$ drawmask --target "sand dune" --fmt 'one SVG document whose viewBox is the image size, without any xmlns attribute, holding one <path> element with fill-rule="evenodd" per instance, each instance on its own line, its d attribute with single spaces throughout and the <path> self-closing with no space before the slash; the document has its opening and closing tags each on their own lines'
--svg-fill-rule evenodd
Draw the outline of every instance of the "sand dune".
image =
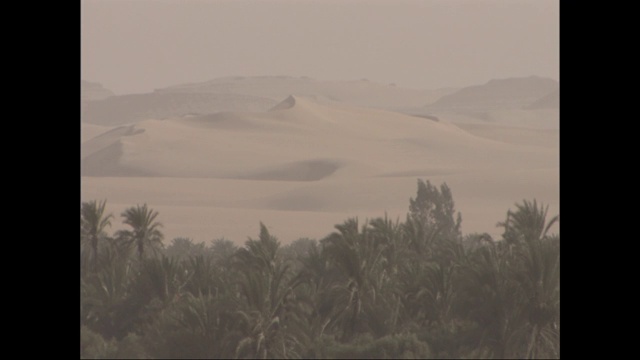
<svg viewBox="0 0 640 360">
<path fill-rule="evenodd" d="M 260 171 L 251 172 L 245 176 L 242 176 L 243 179 L 256 180 L 295 181 L 317 181 L 330 176 L 343 165 L 338 161 L 333 161 L 325 159 L 316 159 L 318 160 L 301 161 L 274 167 Z"/>
<path fill-rule="evenodd" d="M 531 149 L 475 136 L 453 125 L 386 111 L 344 106 L 326 106 L 301 97 L 290 97 L 270 111 L 263 113 L 228 113 L 164 120 L 148 120 L 132 125 L 116 128 L 82 144 L 82 167 L 84 176 L 139 176 L 145 173 L 149 176 L 239 178 L 294 181 L 319 179 L 332 175 L 339 167 L 348 167 L 351 162 L 363 162 L 374 171 L 388 172 L 412 169 L 414 161 L 422 161 L 431 168 L 447 167 L 468 170 L 472 168 L 503 167 L 507 163 L 516 167 L 525 159 L 530 163 L 545 162 L 552 153 L 543 149 Z M 336 162 L 322 159 L 340 159 L 342 166 Z M 376 176 L 376 172 L 361 175 Z M 519 154 L 520 158 L 514 158 L 513 154 Z"/>
<path fill-rule="evenodd" d="M 163 89 L 158 89 L 151 93 L 114 96 L 104 96 L 93 99 L 101 101 L 82 101 L 82 121 L 108 126 L 113 126 L 133 123 L 149 119 L 164 119 L 189 115 L 199 115 L 220 112 L 258 112 L 265 111 L 276 105 L 289 94 L 296 94 L 304 96 L 318 103 L 330 105 L 339 103 L 394 110 L 416 108 L 435 101 L 445 94 L 451 93 L 455 89 L 417 90 L 370 82 L 365 80 L 355 81 L 328 82 L 318 81 L 308 78 L 278 77 L 233 77 L 217 79 L 207 82 L 174 86 Z M 95 87 L 100 84 L 87 83 Z"/>
<path fill-rule="evenodd" d="M 559 129 L 559 110 L 557 104 L 559 84 L 555 80 L 533 76 L 524 78 L 494 79 L 485 84 L 467 87 L 448 95 L 444 96 L 434 103 L 426 106 L 420 110 L 415 110 L 409 113 L 434 115 L 440 120 L 456 123 L 475 124 L 489 123 L 532 128 Z"/>
<path fill-rule="evenodd" d="M 559 89 L 555 91 L 545 96 L 544 96 L 528 106 L 527 108 L 532 109 L 559 109 L 560 99 Z"/>
<path fill-rule="evenodd" d="M 322 104 L 316 99 L 300 96 L 289 96 L 266 112 L 226 112 L 207 115 L 177 117 L 163 120 L 149 120 L 105 130 L 81 144 L 82 199 L 108 199 L 110 210 L 118 214 L 126 207 L 145 202 L 160 212 L 168 240 L 177 236 L 188 236 L 200 241 L 224 236 L 240 243 L 248 236 L 255 236 L 258 222 L 263 220 L 285 243 L 303 236 L 320 237 L 332 231 L 333 225 L 351 216 L 370 217 L 388 215 L 404 219 L 410 196 L 415 196 L 416 178 L 429 179 L 437 184 L 445 180 L 452 188 L 458 209 L 463 212 L 463 232 L 480 231 L 500 235 L 494 225 L 516 201 L 533 197 L 552 205 L 551 212 L 558 210 L 558 149 L 553 140 L 556 133 L 516 127 L 457 125 L 447 121 L 438 121 L 381 110 L 337 104 Z M 541 137 L 537 140 L 525 141 L 530 136 Z"/>
<path fill-rule="evenodd" d="M 307 97 L 315 97 L 315 101 L 326 104 L 337 102 L 353 105 L 393 110 L 405 108 L 421 107 L 428 103 L 434 102 L 441 97 L 457 90 L 453 88 L 433 90 L 419 90 L 399 87 L 394 84 L 383 84 L 369 81 L 365 79 L 350 81 L 321 81 L 305 77 L 273 76 L 257 76 L 255 77 L 230 77 L 220 78 L 205 82 L 179 85 L 157 90 L 155 92 L 168 93 L 176 93 L 180 92 L 193 93 L 211 93 L 222 94 L 227 93 L 244 94 L 280 100 L 291 94 L 295 94 Z"/>
<path fill-rule="evenodd" d="M 95 137 L 111 129 L 111 127 L 104 126 L 92 124 L 82 122 L 80 123 L 81 131 L 81 143 L 82 143 Z"/>
<path fill-rule="evenodd" d="M 249 95 L 231 94 L 196 93 L 150 93 L 146 94 L 137 94 L 113 96 L 100 101 L 87 102 L 86 109 L 82 114 L 82 120 L 90 123 L 111 126 L 133 123 L 148 119 L 161 119 L 192 114 L 205 114 L 226 111 L 264 111 L 275 105 L 277 101 L 271 99 Z"/>
<path fill-rule="evenodd" d="M 158 220 L 162 222 L 167 244 L 173 237 L 186 236 L 202 242 L 225 236 L 241 245 L 249 236 L 257 237 L 260 220 L 282 241 L 288 243 L 300 237 L 321 238 L 334 230 L 333 226 L 348 218 L 357 216 L 362 220 L 387 215 L 391 218 L 405 220 L 410 198 L 415 196 L 417 178 L 428 179 L 437 184 L 446 181 L 452 190 L 457 209 L 463 213 L 462 232 L 486 232 L 498 238 L 502 231 L 494 225 L 505 218 L 507 209 L 514 208 L 514 203 L 523 199 L 536 199 L 550 205 L 549 214 L 559 214 L 559 170 L 555 168 L 524 170 L 477 172 L 472 174 L 414 175 L 405 177 L 328 179 L 311 182 L 258 181 L 232 179 L 129 177 L 82 177 L 82 199 L 108 199 L 107 210 L 117 216 L 112 230 L 121 229 L 120 213 L 130 206 L 146 202 L 160 213 Z M 559 231 L 556 226 L 551 231 Z"/>
<path fill-rule="evenodd" d="M 462 112 L 448 111 L 436 112 L 439 122 L 451 123 L 457 125 L 465 124 L 486 125 L 492 125 L 533 129 L 547 129 L 558 130 L 560 126 L 560 119 L 559 109 L 501 109 L 484 112 Z"/>
<path fill-rule="evenodd" d="M 81 118 L 85 114 L 89 106 L 89 103 L 94 101 L 101 100 L 105 99 L 114 95 L 112 91 L 105 88 L 100 83 L 92 82 L 81 80 Z"/>
<path fill-rule="evenodd" d="M 81 101 L 89 101 L 102 100 L 109 97 L 114 96 L 114 94 L 111 90 L 104 88 L 102 84 L 98 83 L 81 80 Z"/>
<path fill-rule="evenodd" d="M 550 129 L 559 129 L 559 109 L 533 109 L 529 110 L 519 109 L 505 109 L 503 110 L 497 110 L 489 113 L 488 118 L 490 122 L 495 123 L 531 128 Z"/>
<path fill-rule="evenodd" d="M 470 133 L 477 136 L 499 141 L 517 144 L 523 144 L 553 148 L 559 146 L 559 130 L 553 128 L 549 129 L 529 128 L 495 124 L 489 124 L 483 123 L 479 124 L 465 123 L 457 123 L 457 126 Z"/>
<path fill-rule="evenodd" d="M 432 110 L 479 111 L 484 111 L 497 109 L 520 108 L 531 104 L 542 97 L 556 91 L 559 87 L 558 81 L 551 79 L 534 76 L 523 78 L 493 79 L 485 84 L 466 87 L 448 95 L 444 96 L 434 103 L 428 106 Z"/>
</svg>

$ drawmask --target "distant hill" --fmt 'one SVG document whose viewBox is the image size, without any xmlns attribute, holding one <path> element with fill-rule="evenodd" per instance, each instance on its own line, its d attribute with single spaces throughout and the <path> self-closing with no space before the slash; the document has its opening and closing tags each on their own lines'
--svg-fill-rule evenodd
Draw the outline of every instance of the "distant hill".
<svg viewBox="0 0 640 360">
<path fill-rule="evenodd" d="M 475 169 L 480 171 L 536 165 L 543 167 L 555 162 L 555 150 L 529 148 L 474 136 L 454 125 L 389 111 L 335 104 L 329 105 L 319 104 L 312 98 L 290 96 L 266 112 L 227 112 L 195 116 L 178 117 L 165 120 L 147 120 L 105 131 L 82 143 L 82 175 L 87 176 L 145 176 L 283 181 L 316 181 L 330 177 L 358 176 L 367 177 L 409 176 L 420 173 L 465 172 Z"/>
<path fill-rule="evenodd" d="M 84 115 L 88 107 L 88 103 L 92 101 L 96 101 L 105 99 L 110 97 L 114 95 L 113 92 L 103 87 L 100 83 L 92 82 L 81 80 L 81 116 Z"/>
<path fill-rule="evenodd" d="M 381 84 L 366 80 L 346 81 L 319 81 L 305 77 L 271 76 L 259 77 L 226 77 L 200 83 L 178 85 L 156 90 L 152 93 L 112 96 L 100 101 L 88 102 L 82 114 L 83 121 L 95 124 L 111 126 L 137 122 L 148 119 L 162 119 L 176 116 L 205 114 L 221 112 L 266 111 L 274 106 L 290 94 L 295 94 L 308 97 L 319 103 L 326 104 L 344 104 L 397 111 L 423 107 L 425 102 L 432 102 L 456 89 L 418 90 L 398 87 L 393 84 Z"/>
<path fill-rule="evenodd" d="M 277 104 L 275 100 L 248 95 L 234 94 L 197 93 L 157 93 L 123 95 L 110 97 L 100 101 L 93 101 L 88 104 L 82 116 L 82 120 L 89 123 L 110 126 L 132 123 L 148 119 L 162 119 L 186 115 L 196 115 L 228 111 L 265 111 Z"/>
<path fill-rule="evenodd" d="M 370 81 L 365 79 L 349 81 L 320 81 L 308 77 L 268 76 L 242 77 L 237 76 L 220 78 L 205 82 L 179 85 L 156 90 L 156 92 L 167 93 L 188 92 L 228 94 L 228 93 L 258 96 L 278 100 L 285 98 L 290 94 L 296 94 L 300 96 L 310 96 L 320 100 L 324 103 L 339 102 L 352 105 L 377 108 L 390 110 L 422 107 L 426 103 L 434 102 L 441 97 L 456 90 L 454 89 L 420 90 L 400 87 L 393 84 L 383 84 Z"/>
<path fill-rule="evenodd" d="M 541 98 L 559 90 L 559 83 L 552 79 L 533 76 L 521 78 L 495 79 L 490 81 L 485 84 L 467 87 L 459 90 L 451 94 L 444 96 L 432 104 L 426 107 L 432 111 L 481 112 L 509 109 L 521 109 L 529 106 Z"/>
<path fill-rule="evenodd" d="M 560 105 L 560 97 L 559 90 L 557 90 L 539 99 L 533 103 L 528 106 L 527 109 L 558 109 Z"/>
<path fill-rule="evenodd" d="M 113 92 L 103 87 L 100 83 L 92 82 L 81 80 L 81 101 L 88 101 L 101 100 L 109 97 L 114 95 Z"/>
<path fill-rule="evenodd" d="M 84 201 L 108 198 L 108 211 L 118 215 L 128 207 L 146 202 L 160 213 L 167 239 L 184 236 L 204 242 L 217 235 L 242 243 L 260 221 L 270 225 L 283 241 L 291 241 L 310 234 L 317 239 L 326 235 L 325 230 L 354 214 L 371 219 L 387 214 L 391 220 L 406 217 L 408 195 L 415 190 L 416 178 L 429 179 L 436 184 L 446 181 L 455 192 L 456 206 L 463 211 L 465 232 L 491 232 L 495 223 L 516 200 L 530 197 L 551 205 L 551 212 L 558 208 L 558 132 L 502 126 L 492 124 L 470 125 L 464 130 L 443 118 L 439 121 L 388 111 L 335 103 L 328 105 L 319 103 L 316 97 L 301 97 L 294 94 L 263 112 L 231 112 L 141 121 L 128 125 L 111 127 L 82 123 L 81 166 L 81 196 Z"/>
</svg>

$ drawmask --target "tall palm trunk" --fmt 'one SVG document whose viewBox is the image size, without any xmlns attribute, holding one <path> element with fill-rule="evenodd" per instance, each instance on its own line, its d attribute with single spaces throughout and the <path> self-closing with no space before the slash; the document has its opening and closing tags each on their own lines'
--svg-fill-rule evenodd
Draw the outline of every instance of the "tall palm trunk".
<svg viewBox="0 0 640 360">
<path fill-rule="evenodd" d="M 125 218 L 124 223 L 132 227 L 132 230 L 122 230 L 118 232 L 118 236 L 123 239 L 126 243 L 136 247 L 139 260 L 143 260 L 145 248 L 151 248 L 152 252 L 157 247 L 162 247 L 163 234 L 159 229 L 163 225 L 159 222 L 154 221 L 158 215 L 158 212 L 148 208 L 147 204 L 129 208 L 120 215 Z"/>
<path fill-rule="evenodd" d="M 94 271 L 97 272 L 99 267 L 98 264 L 98 237 L 97 235 L 93 235 L 91 239 L 91 244 L 94 256 Z"/>
<path fill-rule="evenodd" d="M 81 238 L 82 242 L 87 244 L 91 249 L 93 253 L 93 270 L 98 271 L 98 243 L 100 239 L 106 237 L 105 229 L 111 225 L 110 219 L 112 218 L 112 214 L 105 215 L 106 200 L 99 203 L 96 200 L 88 202 L 83 202 L 81 206 Z"/>
<path fill-rule="evenodd" d="M 361 307 L 361 303 L 359 290 L 356 288 L 354 292 L 351 304 L 350 304 L 353 308 L 351 317 L 351 321 L 348 327 L 347 326 L 348 331 L 343 334 L 343 341 L 347 342 L 351 340 L 356 332 L 357 323 Z"/>
<path fill-rule="evenodd" d="M 137 243 L 137 247 L 138 257 L 140 261 L 142 261 L 144 254 L 144 242 L 141 240 L 140 239 Z"/>
<path fill-rule="evenodd" d="M 535 325 L 531 335 L 531 339 L 529 345 L 526 358 L 529 359 L 533 359 L 532 354 L 533 356 L 533 351 L 536 340 L 536 336 L 538 331 L 538 328 L 537 324 Z"/>
</svg>

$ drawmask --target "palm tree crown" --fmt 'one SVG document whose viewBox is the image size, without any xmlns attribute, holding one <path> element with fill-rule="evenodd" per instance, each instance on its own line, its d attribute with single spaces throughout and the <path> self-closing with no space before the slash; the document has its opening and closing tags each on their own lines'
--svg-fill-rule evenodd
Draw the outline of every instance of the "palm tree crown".
<svg viewBox="0 0 640 360">
<path fill-rule="evenodd" d="M 508 210 L 506 221 L 498 223 L 497 225 L 505 228 L 504 239 L 511 243 L 523 240 L 528 243 L 541 240 L 545 238 L 549 230 L 555 223 L 559 221 L 559 215 L 552 217 L 547 223 L 546 219 L 548 210 L 548 206 L 541 204 L 539 208 L 535 198 L 532 203 L 524 199 L 523 204 L 516 204 L 517 210 L 515 211 Z"/>
<path fill-rule="evenodd" d="M 120 215 L 125 218 L 123 222 L 134 229 L 130 230 L 119 231 L 119 237 L 128 243 L 135 244 L 139 259 L 143 258 L 147 248 L 154 250 L 162 245 L 163 233 L 158 229 L 163 226 L 160 222 L 154 221 L 159 213 L 148 208 L 146 203 L 142 206 L 138 205 L 129 208 Z"/>
<path fill-rule="evenodd" d="M 81 205 L 81 243 L 89 243 L 93 258 L 95 268 L 97 268 L 98 260 L 98 244 L 99 240 L 106 237 L 105 229 L 111 225 L 112 214 L 105 215 L 106 200 L 99 202 L 95 200 L 88 202 L 83 202 Z"/>
</svg>

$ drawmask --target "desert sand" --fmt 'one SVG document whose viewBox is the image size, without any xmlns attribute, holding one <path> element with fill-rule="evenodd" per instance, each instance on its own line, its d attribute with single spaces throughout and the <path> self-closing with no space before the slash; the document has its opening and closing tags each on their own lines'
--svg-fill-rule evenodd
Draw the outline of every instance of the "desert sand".
<svg viewBox="0 0 640 360">
<path fill-rule="evenodd" d="M 463 218 L 463 233 L 485 232 L 499 238 L 500 230 L 494 226 L 518 200 L 534 198 L 550 206 L 550 214 L 559 213 L 559 165 L 558 130 L 491 124 L 459 124 L 446 118 L 436 121 L 389 111 L 321 101 L 314 97 L 291 95 L 268 111 L 258 112 L 229 112 L 162 119 L 150 119 L 122 126 L 109 127 L 83 123 L 81 156 L 82 176 L 81 195 L 83 200 L 108 199 L 107 209 L 117 216 L 128 206 L 145 203 L 159 212 L 167 242 L 178 236 L 189 237 L 198 242 L 224 237 L 241 244 L 249 237 L 257 236 L 260 220 L 285 244 L 302 237 L 320 238 L 333 231 L 333 226 L 349 217 L 358 216 L 361 220 L 386 215 L 403 220 L 407 213 L 410 197 L 415 196 L 417 179 L 426 179 L 437 185 L 446 181 Z M 113 230 L 121 228 L 119 221 L 115 221 Z"/>
<path fill-rule="evenodd" d="M 316 102 L 324 104 L 334 104 L 339 103 L 404 112 L 421 112 L 425 106 L 456 90 L 452 88 L 429 90 L 419 90 L 372 82 L 365 79 L 349 81 L 320 81 L 306 77 L 268 76 L 240 77 L 236 76 L 219 78 L 203 82 L 165 87 L 145 94 L 129 94 L 97 97 L 95 89 L 104 89 L 101 84 L 82 82 L 82 121 L 105 126 L 116 126 L 148 119 L 163 119 L 190 114 L 206 114 L 220 112 L 259 111 L 267 111 L 291 94 L 312 98 Z"/>
</svg>

